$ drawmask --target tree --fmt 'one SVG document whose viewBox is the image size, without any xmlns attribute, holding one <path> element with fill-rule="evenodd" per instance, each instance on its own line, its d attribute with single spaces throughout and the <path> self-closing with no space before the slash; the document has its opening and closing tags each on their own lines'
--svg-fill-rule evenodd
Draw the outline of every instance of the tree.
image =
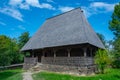
<svg viewBox="0 0 120 80">
<path fill-rule="evenodd" d="M 30 38 L 29 33 L 30 32 L 25 32 L 23 33 L 22 33 L 18 39 L 19 49 L 20 50 L 27 42 Z M 31 55 L 30 54 L 28 51 L 24 56 L 26 55 L 27 56 Z M 25 52 L 21 52 L 19 53 L 23 55 L 24 53 Z"/>
<path fill-rule="evenodd" d="M 103 35 L 99 33 L 97 33 L 98 36 L 104 45 L 105 47 L 106 45 L 106 41 L 104 35 Z"/>
<path fill-rule="evenodd" d="M 103 50 L 99 49 L 96 53 L 95 58 L 95 62 L 98 66 L 99 71 L 103 74 L 105 69 L 108 64 L 110 64 L 110 59 L 108 55 L 108 52 L 105 50 Z"/>
<path fill-rule="evenodd" d="M 12 64 L 21 63 L 23 61 L 23 57 L 22 54 L 19 53 L 19 47 L 17 41 L 17 39 L 12 39 L 4 35 L 0 35 L 0 66 L 4 66 Z"/>
<path fill-rule="evenodd" d="M 23 60 L 23 54 L 21 54 L 19 50 L 20 50 L 17 42 L 17 39 L 13 38 L 15 39 L 11 39 L 11 42 L 10 47 L 11 45 L 10 52 L 10 56 L 12 59 L 11 64 L 21 63 Z"/>
<path fill-rule="evenodd" d="M 20 49 L 25 45 L 30 38 L 29 36 L 29 32 L 25 32 L 21 34 L 21 37 L 20 35 L 18 42 L 19 40 L 19 45 Z"/>
<path fill-rule="evenodd" d="M 114 34 L 116 38 L 120 37 L 120 3 L 116 5 L 115 5 L 113 14 L 112 15 L 112 19 L 109 23 L 109 28 Z"/>
<path fill-rule="evenodd" d="M 120 68 L 119 63 L 120 65 L 120 58 L 119 60 L 120 56 L 120 44 L 119 46 L 120 42 L 120 3 L 116 5 L 115 5 L 113 14 L 112 15 L 112 19 L 109 23 L 109 28 L 113 33 L 115 36 L 115 38 L 113 39 L 115 39 L 113 43 L 113 47 L 115 51 L 113 52 L 115 52 L 114 55 L 114 59 L 115 57 L 113 64 L 116 68 Z"/>
<path fill-rule="evenodd" d="M 0 66 L 10 65 L 9 64 L 11 63 L 12 59 L 10 57 L 10 47 L 11 39 L 9 37 L 2 35 L 0 35 Z"/>
</svg>

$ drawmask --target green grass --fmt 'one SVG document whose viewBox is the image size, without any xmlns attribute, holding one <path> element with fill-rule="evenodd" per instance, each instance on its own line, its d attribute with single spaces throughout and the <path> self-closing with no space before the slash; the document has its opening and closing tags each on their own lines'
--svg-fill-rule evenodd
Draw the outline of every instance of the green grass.
<svg viewBox="0 0 120 80">
<path fill-rule="evenodd" d="M 61 74 L 54 73 L 48 72 L 43 72 L 37 73 L 33 75 L 34 80 L 120 80 L 120 69 L 107 69 L 105 74 L 97 74 L 93 76 L 83 76 L 85 77 L 76 76 Z"/>
<path fill-rule="evenodd" d="M 10 70 L 0 71 L 0 80 L 22 80 L 22 73 L 21 75 L 22 71 L 21 69 L 16 69 L 14 70 Z"/>
</svg>

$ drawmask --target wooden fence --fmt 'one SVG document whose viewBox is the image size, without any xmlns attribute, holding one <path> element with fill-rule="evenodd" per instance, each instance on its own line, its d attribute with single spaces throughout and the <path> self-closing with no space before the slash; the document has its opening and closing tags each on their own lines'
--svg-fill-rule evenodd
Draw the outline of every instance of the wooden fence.
<svg viewBox="0 0 120 80">
<path fill-rule="evenodd" d="M 1 71 L 3 69 L 9 69 L 22 68 L 23 67 L 23 63 L 19 64 L 15 64 L 7 66 L 0 66 Z"/>
</svg>

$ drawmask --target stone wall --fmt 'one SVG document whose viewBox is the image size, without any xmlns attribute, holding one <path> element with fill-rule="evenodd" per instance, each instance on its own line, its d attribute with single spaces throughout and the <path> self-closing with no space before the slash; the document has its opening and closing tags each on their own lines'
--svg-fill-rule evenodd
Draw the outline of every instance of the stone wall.
<svg viewBox="0 0 120 80">
<path fill-rule="evenodd" d="M 70 73 L 77 74 L 89 74 L 97 72 L 96 65 L 95 66 L 93 57 L 42 57 L 41 62 L 43 65 L 41 67 L 42 70 L 44 70 L 56 72 Z"/>
<path fill-rule="evenodd" d="M 40 65 L 40 69 L 43 70 L 50 71 L 63 73 L 72 74 L 79 74 L 77 75 L 87 74 L 87 75 L 97 72 L 96 65 L 82 66 L 77 67 L 75 66 L 68 66 L 58 65 L 44 64 L 42 65 Z"/>
</svg>

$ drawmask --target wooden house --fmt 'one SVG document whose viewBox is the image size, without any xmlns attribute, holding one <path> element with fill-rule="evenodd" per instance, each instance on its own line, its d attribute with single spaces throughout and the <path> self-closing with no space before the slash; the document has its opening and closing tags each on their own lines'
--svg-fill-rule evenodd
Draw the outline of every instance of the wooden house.
<svg viewBox="0 0 120 80">
<path fill-rule="evenodd" d="M 29 69 L 27 68 L 31 66 L 37 65 L 35 64 L 38 62 L 43 64 L 41 65 L 44 65 L 43 69 L 53 71 L 72 71 L 73 69 L 80 72 L 81 70 L 85 70 L 82 68 L 88 67 L 92 70 L 94 71 L 93 67 L 95 64 L 94 65 L 94 60 L 95 52 L 99 49 L 105 49 L 104 45 L 103 44 L 97 35 L 94 31 L 89 23 L 85 17 L 83 11 L 79 8 L 77 8 L 72 10 L 61 14 L 47 19 L 44 23 L 40 28 L 32 37 L 24 46 L 21 50 L 21 51 L 26 52 L 30 52 L 31 55 L 28 57 L 23 58 L 25 59 L 24 68 Z M 27 66 L 28 64 L 28 67 Z"/>
</svg>

